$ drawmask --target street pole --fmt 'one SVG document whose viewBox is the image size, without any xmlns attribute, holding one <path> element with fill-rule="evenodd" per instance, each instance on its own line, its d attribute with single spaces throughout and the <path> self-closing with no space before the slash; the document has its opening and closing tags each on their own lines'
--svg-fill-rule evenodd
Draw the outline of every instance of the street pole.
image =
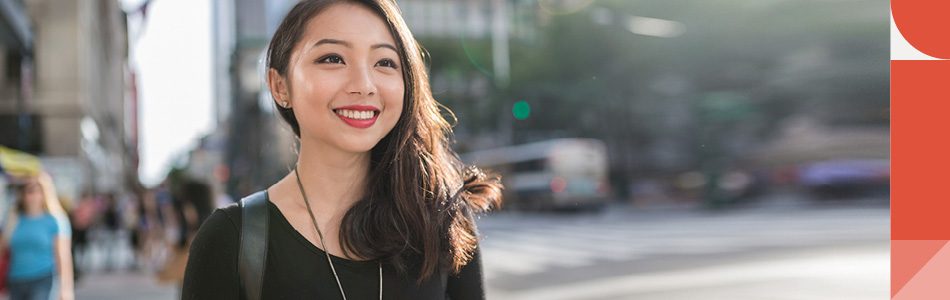
<svg viewBox="0 0 950 300">
<path fill-rule="evenodd" d="M 493 15 L 492 26 L 492 45 L 494 77 L 496 86 L 500 88 L 504 88 L 508 86 L 510 78 L 509 48 L 508 43 L 508 23 L 507 4 L 506 0 L 492 0 Z"/>
<path fill-rule="evenodd" d="M 508 22 L 507 5 L 506 0 L 492 0 L 492 29 L 491 33 L 492 45 L 492 56 L 494 80 L 496 91 L 506 88 L 510 80 L 509 50 L 508 41 Z M 509 105 L 502 105 L 499 128 L 500 133 L 499 137 L 504 145 L 510 145 L 513 141 L 512 135 L 513 129 L 512 117 Z M 508 103 L 508 101 L 502 101 L 502 103 Z"/>
<path fill-rule="evenodd" d="M 33 92 L 33 66 L 32 55 L 25 52 L 22 56 L 20 66 L 20 91 L 17 99 L 18 107 L 18 134 L 17 147 L 24 152 L 28 152 L 30 147 L 36 142 L 32 141 L 33 133 L 33 118 L 31 114 L 32 110 Z"/>
</svg>

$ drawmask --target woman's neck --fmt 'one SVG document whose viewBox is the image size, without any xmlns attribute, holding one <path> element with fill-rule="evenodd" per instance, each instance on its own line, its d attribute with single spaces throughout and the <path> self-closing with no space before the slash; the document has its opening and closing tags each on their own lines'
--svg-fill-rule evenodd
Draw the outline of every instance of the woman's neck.
<svg viewBox="0 0 950 300">
<path fill-rule="evenodd" d="M 45 214 L 45 210 L 42 208 L 34 208 L 36 209 L 25 208 L 23 212 L 24 215 L 30 217 L 37 217 L 41 216 Z"/>
<path fill-rule="evenodd" d="M 369 152 L 363 153 L 346 152 L 336 148 L 312 144 L 302 143 L 296 168 L 301 183 L 311 204 L 326 210 L 343 212 L 363 196 L 369 170 L 370 157 Z"/>
</svg>

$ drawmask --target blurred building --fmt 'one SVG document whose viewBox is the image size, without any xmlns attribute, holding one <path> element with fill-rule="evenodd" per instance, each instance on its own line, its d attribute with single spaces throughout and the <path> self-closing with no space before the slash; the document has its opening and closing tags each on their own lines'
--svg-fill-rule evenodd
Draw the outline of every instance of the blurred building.
<svg viewBox="0 0 950 300">
<path fill-rule="evenodd" d="M 266 87 L 264 67 L 264 56 L 271 36 L 287 12 L 298 1 L 288 0 L 213 0 L 211 20 L 213 63 L 212 68 L 214 84 L 213 88 L 214 118 L 217 130 L 202 138 L 197 147 L 189 152 L 185 175 L 191 179 L 210 183 L 218 195 L 224 194 L 236 199 L 267 187 L 284 175 L 293 165 L 296 157 L 292 132 L 279 117 Z"/>
<path fill-rule="evenodd" d="M 271 36 L 287 12 L 297 2 L 290 0 L 214 0 L 212 13 L 214 42 L 215 109 L 218 130 L 201 142 L 203 149 L 192 152 L 192 156 L 199 155 L 210 159 L 194 159 L 190 160 L 204 165 L 191 167 L 193 176 L 210 179 L 219 191 L 225 192 L 235 199 L 264 188 L 286 174 L 295 161 L 293 134 L 279 117 L 265 85 L 264 56 Z"/>
<path fill-rule="evenodd" d="M 409 27 L 416 38 L 422 39 L 445 38 L 456 39 L 463 38 L 477 40 L 484 40 L 492 38 L 495 23 L 496 12 L 502 12 L 505 28 L 511 38 L 523 40 L 532 40 L 536 38 L 537 32 L 537 23 L 542 21 L 537 18 L 543 15 L 536 12 L 539 8 L 537 1 L 529 0 L 473 1 L 457 0 L 401 0 L 397 2 Z"/>
<path fill-rule="evenodd" d="M 13 148 L 35 153 L 41 150 L 41 140 L 39 119 L 34 112 L 30 109 L 33 87 L 34 34 L 30 20 L 22 1 L 2 1 L 0 5 L 0 71 L 0 128 L 0 144 Z"/>
<path fill-rule="evenodd" d="M 83 190 L 124 193 L 137 186 L 137 111 L 134 93 L 134 76 L 127 66 L 128 49 L 126 17 L 116 0 L 80 1 L 28 0 L 24 1 L 0 1 L 2 12 L 1 32 L 3 69 L 0 90 L 0 143 L 40 156 L 54 177 L 63 198 L 74 199 Z"/>
<path fill-rule="evenodd" d="M 212 58 L 212 74 L 213 78 L 212 97 L 213 120 L 218 129 L 201 138 L 196 148 L 188 152 L 188 164 L 184 174 L 191 180 L 196 180 L 210 185 L 216 198 L 226 193 L 226 183 L 230 174 L 230 168 L 226 162 L 232 130 L 230 126 L 233 112 L 233 96 L 235 92 L 234 82 L 231 75 L 233 70 L 231 63 L 235 47 L 235 0 L 213 0 L 211 4 L 211 48 L 213 53 Z"/>
</svg>

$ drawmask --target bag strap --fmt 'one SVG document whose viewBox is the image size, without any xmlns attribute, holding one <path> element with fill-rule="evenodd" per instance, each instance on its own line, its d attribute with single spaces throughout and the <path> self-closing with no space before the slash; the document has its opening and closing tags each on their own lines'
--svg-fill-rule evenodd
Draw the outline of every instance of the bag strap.
<svg viewBox="0 0 950 300">
<path fill-rule="evenodd" d="M 252 194 L 240 200 L 242 212 L 242 224 L 239 253 L 238 271 L 242 286 L 247 299 L 252 300 L 261 300 L 261 294 L 267 250 L 268 217 L 267 194 L 266 190 Z"/>
</svg>

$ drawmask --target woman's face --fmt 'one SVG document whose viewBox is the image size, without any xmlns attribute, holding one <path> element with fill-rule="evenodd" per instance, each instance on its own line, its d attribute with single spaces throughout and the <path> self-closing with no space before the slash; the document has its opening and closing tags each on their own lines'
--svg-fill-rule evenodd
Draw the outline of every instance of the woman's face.
<svg viewBox="0 0 950 300">
<path fill-rule="evenodd" d="M 342 3 L 329 6 L 310 20 L 304 34 L 292 53 L 288 75 L 290 103 L 300 127 L 301 138 L 351 152 L 367 152 L 392 130 L 399 118 L 402 110 L 404 93 L 403 71 L 397 46 L 384 20 L 367 8 L 356 4 Z"/>
<path fill-rule="evenodd" d="M 43 210 L 43 204 L 44 198 L 42 188 L 40 184 L 36 181 L 27 182 L 23 189 L 23 205 L 24 209 L 28 212 L 34 212 Z"/>
</svg>

